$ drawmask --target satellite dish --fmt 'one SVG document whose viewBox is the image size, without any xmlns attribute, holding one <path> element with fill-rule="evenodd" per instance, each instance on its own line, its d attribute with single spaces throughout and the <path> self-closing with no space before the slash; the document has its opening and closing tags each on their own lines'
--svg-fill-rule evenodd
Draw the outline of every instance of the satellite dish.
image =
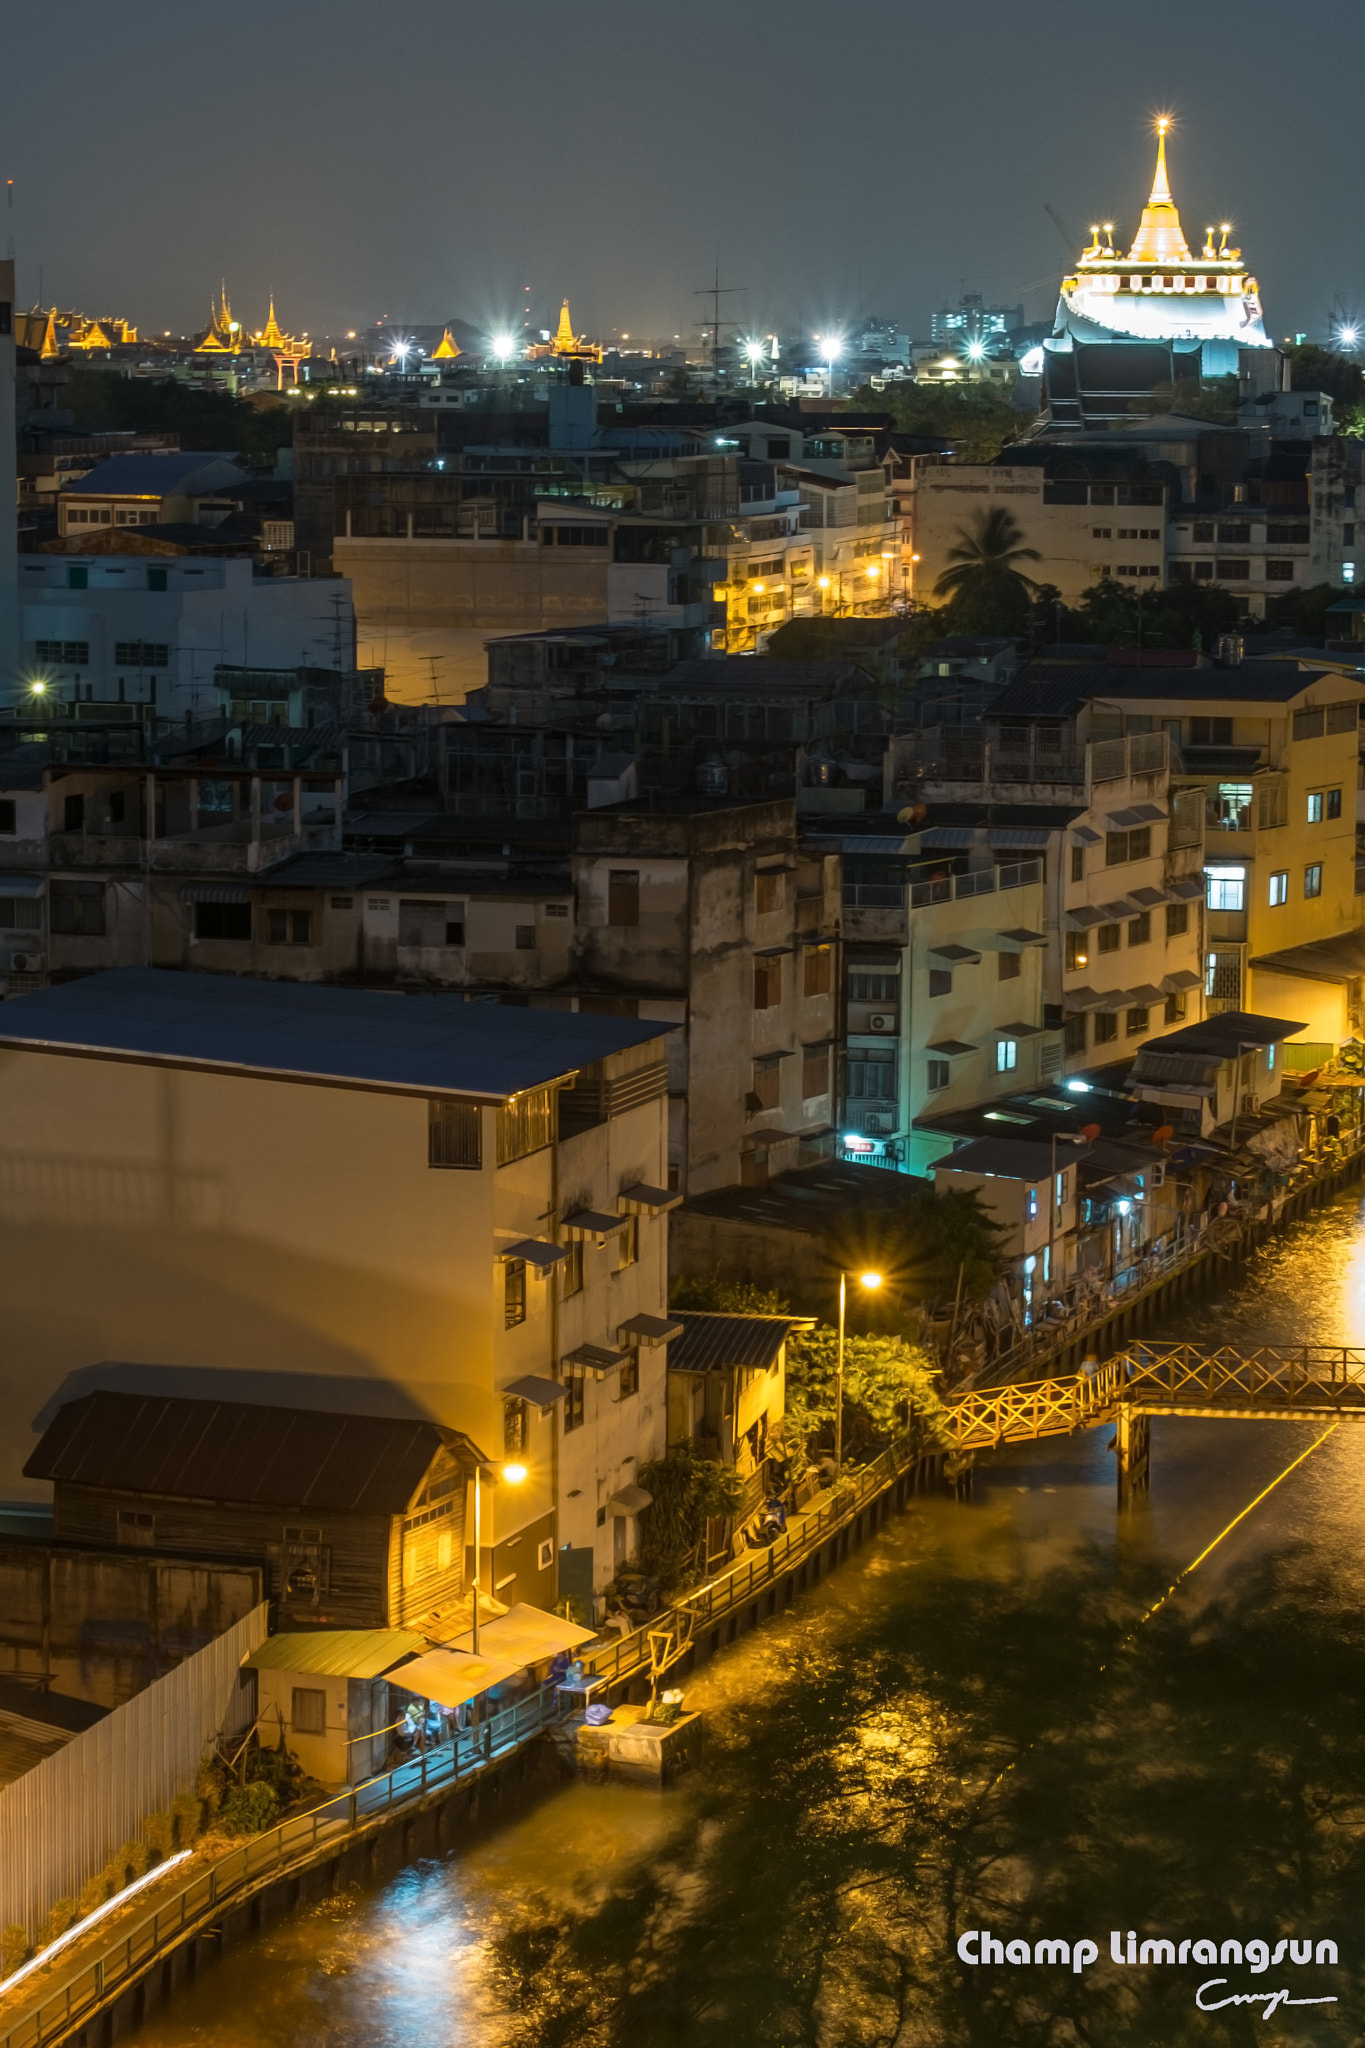
<svg viewBox="0 0 1365 2048">
<path fill-rule="evenodd" d="M 921 803 L 902 808 L 897 814 L 897 823 L 907 826 L 921 822 L 927 814 L 927 806 Z"/>
<path fill-rule="evenodd" d="M 1081 1128 L 1080 1136 L 1087 1142 L 1092 1143 L 1101 1136 L 1101 1126 L 1095 1123 L 1090 1123 Z"/>
</svg>

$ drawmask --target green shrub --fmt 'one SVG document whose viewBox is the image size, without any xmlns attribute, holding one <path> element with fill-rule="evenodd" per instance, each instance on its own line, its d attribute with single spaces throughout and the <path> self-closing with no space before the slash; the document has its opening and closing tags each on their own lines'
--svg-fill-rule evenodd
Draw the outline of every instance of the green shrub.
<svg viewBox="0 0 1365 2048">
<path fill-rule="evenodd" d="M 279 1816 L 280 1804 L 278 1795 L 272 1786 L 259 1780 L 244 1786 L 234 1786 L 222 1802 L 217 1819 L 219 1828 L 226 1833 L 240 1835 L 258 1834 L 275 1825 Z"/>
<path fill-rule="evenodd" d="M 9 1924 L 0 1933 L 0 1977 L 7 1977 L 20 1967 L 27 1958 L 29 1948 L 26 1928 L 18 1924 Z"/>
<path fill-rule="evenodd" d="M 205 1824 L 217 1813 L 225 1791 L 225 1776 L 223 1767 L 214 1758 L 206 1757 L 201 1762 L 196 1780 L 195 1793 L 199 1801 L 204 1818 Z"/>
<path fill-rule="evenodd" d="M 161 1861 L 171 1853 L 174 1839 L 174 1819 L 170 1808 L 151 1814 L 143 1824 L 143 1834 L 153 1857 Z"/>
<path fill-rule="evenodd" d="M 172 1819 L 174 1844 L 177 1850 L 189 1848 L 201 1832 L 203 1818 L 199 1800 L 191 1794 L 182 1794 L 173 1799 L 170 1810 Z"/>
<path fill-rule="evenodd" d="M 75 1898 L 64 1896 L 53 1902 L 40 1935 L 39 1946 L 44 1947 L 68 1931 L 78 1916 L 78 1907 Z"/>
<path fill-rule="evenodd" d="M 639 1561 L 642 1572 L 657 1578 L 665 1590 L 675 1588 L 689 1573 L 709 1518 L 736 1514 L 742 1498 L 743 1483 L 732 1468 L 702 1456 L 689 1441 L 673 1447 L 664 1458 L 645 1465 L 639 1472 L 640 1483 L 650 1492 L 653 1501 L 640 1517 Z"/>
<path fill-rule="evenodd" d="M 90 1878 L 80 1892 L 77 1903 L 78 1917 L 84 1918 L 106 1902 L 112 1896 L 115 1887 L 107 1867 Z"/>
</svg>

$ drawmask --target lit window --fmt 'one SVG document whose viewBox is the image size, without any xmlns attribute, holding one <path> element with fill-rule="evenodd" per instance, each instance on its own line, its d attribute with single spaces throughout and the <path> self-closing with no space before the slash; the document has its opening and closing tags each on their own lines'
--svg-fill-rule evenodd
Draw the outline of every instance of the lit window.
<svg viewBox="0 0 1365 2048">
<path fill-rule="evenodd" d="M 1245 870 L 1244 866 L 1209 866 L 1206 870 L 1208 908 L 1212 911 L 1240 911 L 1244 910 Z"/>
<path fill-rule="evenodd" d="M 1002 1038 L 997 1045 L 996 1069 L 998 1073 L 1013 1071 L 1016 1067 L 1017 1059 L 1017 1041 Z"/>
<path fill-rule="evenodd" d="M 1036 1187 L 1030 1185 L 1027 1190 L 1027 1215 L 1029 1220 L 1035 1219 L 1038 1214 L 1038 1195 Z"/>
<path fill-rule="evenodd" d="M 1322 864 L 1311 864 L 1305 867 L 1303 893 L 1305 898 L 1319 898 L 1322 890 Z"/>
<path fill-rule="evenodd" d="M 1288 878 L 1287 871 L 1281 870 L 1272 872 L 1269 877 L 1269 906 L 1274 907 L 1286 904 L 1288 895 Z"/>
<path fill-rule="evenodd" d="M 1307 822 L 1312 823 L 1321 822 L 1323 817 L 1323 793 L 1318 791 L 1308 793 L 1307 800 Z"/>
</svg>

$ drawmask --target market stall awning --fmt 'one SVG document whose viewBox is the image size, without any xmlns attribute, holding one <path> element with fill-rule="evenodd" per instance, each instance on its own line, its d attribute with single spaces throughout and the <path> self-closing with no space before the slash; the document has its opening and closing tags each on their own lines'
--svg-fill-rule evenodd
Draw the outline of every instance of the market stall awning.
<svg viewBox="0 0 1365 2048">
<path fill-rule="evenodd" d="M 498 1623 L 491 1622 L 482 1627 L 480 1655 L 450 1648 L 431 1650 L 388 1674 L 389 1683 L 446 1708 L 456 1707 L 522 1672 L 526 1660 L 499 1651 L 489 1656 L 483 1655 L 483 1640 Z"/>
<path fill-rule="evenodd" d="M 505 1614 L 480 1627 L 480 1652 L 499 1659 L 516 1657 L 521 1667 L 576 1648 L 595 1639 L 596 1632 L 524 1603 L 518 1603 Z M 466 1633 L 454 1639 L 451 1649 L 469 1650 L 470 1636 Z"/>
</svg>

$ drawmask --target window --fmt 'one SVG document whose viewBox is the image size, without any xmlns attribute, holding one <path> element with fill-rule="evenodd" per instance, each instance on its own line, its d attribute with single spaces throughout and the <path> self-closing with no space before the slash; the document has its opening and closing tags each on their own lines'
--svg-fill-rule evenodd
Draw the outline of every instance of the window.
<svg viewBox="0 0 1365 2048">
<path fill-rule="evenodd" d="M 1113 831 L 1106 833 L 1106 867 L 1149 858 L 1151 849 L 1151 827 L 1140 827 L 1127 832 Z"/>
<path fill-rule="evenodd" d="M 1115 1013 L 1096 1012 L 1094 1019 L 1094 1042 L 1096 1046 L 1116 1040 L 1118 1033 L 1118 1019 Z"/>
<path fill-rule="evenodd" d="M 781 900 L 781 875 L 777 872 L 761 872 L 755 875 L 755 909 L 758 914 L 767 914 L 779 909 Z"/>
<path fill-rule="evenodd" d="M 829 1093 L 830 1060 L 830 1048 L 826 1045 L 802 1048 L 802 1101 L 810 1101 Z"/>
<path fill-rule="evenodd" d="M 248 903 L 202 903 L 195 904 L 195 938 L 200 941 L 209 940 L 249 941 L 252 936 L 252 912 Z"/>
<path fill-rule="evenodd" d="M 565 1383 L 567 1391 L 563 1409 L 563 1431 L 567 1433 L 581 1426 L 584 1420 L 585 1404 L 585 1378 L 582 1373 L 572 1375 Z"/>
<path fill-rule="evenodd" d="M 478 1169 L 481 1165 L 481 1113 L 477 1104 L 432 1099 L 428 1106 L 428 1165 L 433 1168 Z"/>
<path fill-rule="evenodd" d="M 1026 1190 L 1026 1213 L 1028 1221 L 1036 1219 L 1039 1210 L 1038 1193 L 1036 1186 L 1029 1185 Z"/>
<path fill-rule="evenodd" d="M 561 1265 L 561 1294 L 563 1298 L 568 1298 L 582 1291 L 584 1283 L 584 1248 L 582 1238 L 576 1237 L 565 1248 L 567 1255 Z"/>
<path fill-rule="evenodd" d="M 14 835 L 17 831 L 17 816 L 15 799 L 0 799 L 0 835 Z"/>
<path fill-rule="evenodd" d="M 928 994 L 932 998 L 950 994 L 952 990 L 953 978 L 951 970 L 937 969 L 930 969 L 928 976 Z"/>
<path fill-rule="evenodd" d="M 927 1086 L 930 1093 L 948 1087 L 950 1080 L 950 1062 L 945 1059 L 931 1058 L 927 1063 Z"/>
<path fill-rule="evenodd" d="M 1126 1016 L 1126 1032 L 1129 1037 L 1145 1033 L 1149 1027 L 1149 1011 L 1147 1007 L 1138 1006 L 1128 1009 Z"/>
<path fill-rule="evenodd" d="M 1320 897 L 1322 888 L 1322 864 L 1310 864 L 1304 868 L 1303 896 L 1307 899 Z"/>
<path fill-rule="evenodd" d="M 782 962 L 780 956 L 772 955 L 757 959 L 754 964 L 754 1009 L 759 1010 L 774 1007 L 780 1003 L 782 992 Z"/>
<path fill-rule="evenodd" d="M 168 587 L 168 571 L 163 567 L 149 567 L 147 571 L 147 590 L 152 591 L 165 591 Z"/>
<path fill-rule="evenodd" d="M 848 979 L 850 1001 L 894 1005 L 899 1002 L 900 975 L 894 971 L 870 971 L 851 970 Z"/>
<path fill-rule="evenodd" d="M 1121 938 L 1121 928 L 1117 923 L 1101 925 L 1096 933 L 1098 943 L 1097 950 L 1101 955 L 1119 950 Z"/>
<path fill-rule="evenodd" d="M 516 924 L 515 929 L 515 950 L 535 950 L 536 940 L 536 932 L 534 924 Z"/>
<path fill-rule="evenodd" d="M 1223 582 L 1238 581 L 1249 581 L 1251 564 L 1249 558 L 1218 558 L 1216 565 L 1216 579 Z"/>
<path fill-rule="evenodd" d="M 166 668 L 169 664 L 169 644 L 138 641 L 114 642 L 114 658 L 116 665 L 149 668 Z"/>
<path fill-rule="evenodd" d="M 752 1115 L 780 1107 L 780 1062 L 774 1058 L 754 1061 L 751 1080 L 751 1088 L 746 1106 Z"/>
<path fill-rule="evenodd" d="M 71 565 L 67 569 L 67 587 L 71 589 L 86 589 L 88 585 L 88 567 Z"/>
<path fill-rule="evenodd" d="M 623 1354 L 619 1371 L 619 1398 L 624 1399 L 636 1394 L 639 1389 L 639 1353 L 637 1347 L 632 1347 Z"/>
<path fill-rule="evenodd" d="M 527 1404 L 523 1399 L 507 1398 L 504 1402 L 504 1434 L 503 1449 L 505 1457 L 518 1458 L 525 1454 L 529 1447 L 529 1413 Z"/>
<path fill-rule="evenodd" d="M 1147 943 L 1151 936 L 1151 912 L 1144 912 L 1139 916 L 1128 923 L 1128 943 L 1130 947 Z"/>
<path fill-rule="evenodd" d="M 1167 940 L 1184 934 L 1188 931 L 1189 909 L 1188 904 L 1173 904 L 1167 906 L 1165 912 L 1165 926 Z"/>
<path fill-rule="evenodd" d="M 1241 866 L 1210 866 L 1205 869 L 1208 907 L 1212 911 L 1241 912 L 1245 906 L 1245 868 Z"/>
<path fill-rule="evenodd" d="M 43 907 L 41 898 L 17 898 L 0 896 L 0 929 L 11 930 L 41 930 L 43 926 Z"/>
<path fill-rule="evenodd" d="M 50 928 L 53 933 L 69 935 L 100 936 L 105 934 L 105 889 L 103 883 L 53 881 L 50 887 Z M 250 912 L 249 906 L 243 906 L 248 920 L 248 937 Z"/>
<path fill-rule="evenodd" d="M 155 1539 L 154 1515 L 150 1512 L 125 1509 L 118 1509 L 115 1529 L 119 1545 L 141 1547 L 153 1547 Z"/>
<path fill-rule="evenodd" d="M 1087 1019 L 1084 1012 L 1066 1015 L 1064 1022 L 1064 1050 L 1067 1056 L 1082 1053 L 1086 1050 L 1087 1036 Z"/>
<path fill-rule="evenodd" d="M 1068 933 L 1065 937 L 1065 966 L 1068 973 L 1082 970 L 1089 965 L 1089 939 L 1084 933 Z"/>
<path fill-rule="evenodd" d="M 89 666 L 89 643 L 82 641 L 43 640 L 35 641 L 35 653 L 37 660 L 72 667 Z"/>
<path fill-rule="evenodd" d="M 321 1735 L 326 1733 L 326 1693 L 324 1689 L 292 1688 L 291 1715 L 291 1725 L 295 1733 Z"/>
<path fill-rule="evenodd" d="M 1184 994 L 1174 994 L 1167 997 L 1164 1009 L 1164 1022 L 1168 1025 L 1174 1025 L 1183 1022 L 1186 1014 L 1186 1003 Z"/>
<path fill-rule="evenodd" d="M 85 799 L 83 794 L 68 795 L 64 800 L 63 813 L 63 829 L 67 832 L 75 832 L 83 830 L 85 819 Z"/>
<path fill-rule="evenodd" d="M 1294 566 L 1292 559 L 1283 559 L 1267 558 L 1265 562 L 1265 576 L 1267 581 L 1280 581 L 1289 582 L 1293 580 Z"/>
<path fill-rule="evenodd" d="M 329 908 L 339 911 L 351 910 L 353 906 L 353 898 L 349 896 L 331 896 L 329 900 Z"/>
<path fill-rule="evenodd" d="M 1307 795 L 1307 822 L 1312 823 L 1321 822 L 1323 818 L 1323 794 L 1320 790 Z"/>
<path fill-rule="evenodd" d="M 1072 846 L 1070 854 L 1070 866 L 1071 878 L 1074 883 L 1084 880 L 1085 870 L 1085 850 L 1083 846 Z"/>
<path fill-rule="evenodd" d="M 555 1092 L 547 1088 L 525 1090 L 496 1110 L 496 1159 L 499 1166 L 506 1165 L 545 1148 L 553 1142 L 555 1134 Z"/>
<path fill-rule="evenodd" d="M 1286 870 L 1272 871 L 1269 877 L 1269 894 L 1268 899 L 1270 907 L 1278 907 L 1288 902 L 1288 875 Z"/>
<path fill-rule="evenodd" d="M 803 958 L 803 993 L 807 998 L 828 994 L 832 988 L 832 973 L 833 951 L 831 946 L 806 947 Z"/>
<path fill-rule="evenodd" d="M 1002 1039 L 997 1042 L 996 1055 L 996 1073 L 1010 1072 L 1016 1069 L 1018 1042 L 1011 1039 Z"/>
<path fill-rule="evenodd" d="M 634 927 L 639 925 L 639 872 L 631 870 L 611 870 L 608 876 L 608 925 L 619 927 Z"/>
<path fill-rule="evenodd" d="M 1019 953 L 1001 952 L 998 956 L 998 979 L 1002 981 L 1020 978 L 1022 957 Z"/>
<path fill-rule="evenodd" d="M 632 1213 L 619 1231 L 615 1233 L 617 1253 L 617 1270 L 622 1270 L 637 1262 L 639 1255 L 639 1216 Z"/>
<path fill-rule="evenodd" d="M 125 820 L 125 793 L 121 791 L 113 791 L 108 794 L 108 816 L 111 824 L 123 824 Z"/>
<path fill-rule="evenodd" d="M 898 1098 L 896 1056 L 892 1048 L 850 1048 L 847 1058 L 846 1082 L 848 1099 L 895 1104 Z"/>
<path fill-rule="evenodd" d="M 1254 790 L 1250 783 L 1219 782 L 1207 809 L 1207 822 L 1212 829 L 1227 831 L 1249 830 L 1252 825 L 1250 815 Z"/>
<path fill-rule="evenodd" d="M 267 911 L 267 943 L 278 944 L 310 945 L 311 941 L 311 915 L 309 911 L 273 909 Z"/>
<path fill-rule="evenodd" d="M 1320 707 L 1309 707 L 1294 712 L 1292 722 L 1292 736 L 1294 741 L 1309 739 L 1323 736 L 1325 719 L 1324 710 Z"/>
<path fill-rule="evenodd" d="M 1229 717 L 1192 717 L 1189 722 L 1190 744 L 1196 747 L 1227 747 L 1233 744 L 1233 720 Z"/>
<path fill-rule="evenodd" d="M 526 1270 L 525 1262 L 519 1259 L 504 1260 L 504 1328 L 510 1329 L 526 1321 L 527 1303 Z"/>
<path fill-rule="evenodd" d="M 1326 816 L 1328 820 L 1339 820 L 1342 814 L 1342 792 L 1339 787 L 1326 791 Z"/>
</svg>

